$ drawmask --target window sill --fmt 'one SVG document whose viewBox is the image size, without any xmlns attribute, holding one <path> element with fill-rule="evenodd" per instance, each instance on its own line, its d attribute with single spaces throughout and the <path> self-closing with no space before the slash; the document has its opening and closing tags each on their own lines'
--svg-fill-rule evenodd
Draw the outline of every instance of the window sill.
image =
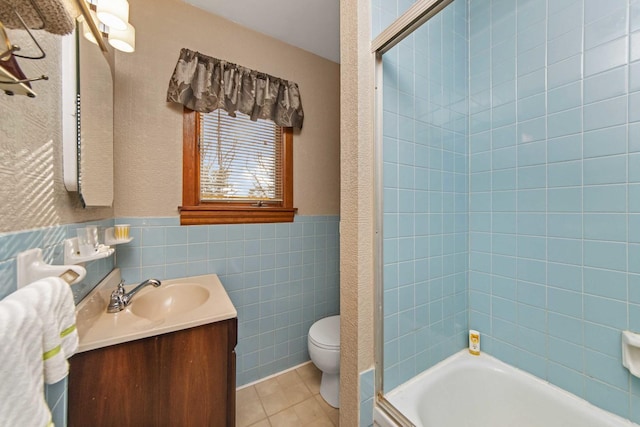
<svg viewBox="0 0 640 427">
<path fill-rule="evenodd" d="M 254 207 L 220 206 L 215 207 L 207 206 L 181 206 L 179 208 L 181 225 L 198 225 L 221 224 L 265 223 L 293 222 L 297 208 Z"/>
</svg>

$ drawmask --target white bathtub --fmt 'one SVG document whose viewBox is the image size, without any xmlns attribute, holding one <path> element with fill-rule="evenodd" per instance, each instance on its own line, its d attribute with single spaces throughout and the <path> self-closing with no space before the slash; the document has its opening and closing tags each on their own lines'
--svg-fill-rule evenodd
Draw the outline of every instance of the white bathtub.
<svg viewBox="0 0 640 427">
<path fill-rule="evenodd" d="M 629 427 L 638 425 L 594 406 L 582 399 L 521 370 L 512 367 L 488 355 L 471 356 L 467 350 L 463 350 L 424 372 L 415 378 L 386 394 L 386 398 L 417 427 Z M 377 407 L 374 413 L 374 420 L 380 427 L 392 427 L 396 425 Z"/>
</svg>

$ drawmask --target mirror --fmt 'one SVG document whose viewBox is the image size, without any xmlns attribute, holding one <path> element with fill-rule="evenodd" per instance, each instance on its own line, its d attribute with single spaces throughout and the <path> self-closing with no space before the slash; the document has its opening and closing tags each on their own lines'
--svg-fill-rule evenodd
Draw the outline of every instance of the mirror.
<svg viewBox="0 0 640 427">
<path fill-rule="evenodd" d="M 113 79 L 110 65 L 102 51 L 95 45 L 82 36 L 77 35 L 77 45 L 79 96 L 79 124 L 80 135 L 78 148 L 79 168 L 78 179 L 80 196 L 86 206 L 111 206 L 113 201 Z"/>
<path fill-rule="evenodd" d="M 113 74 L 107 56 L 98 45 L 94 44 L 82 36 L 81 26 L 79 22 L 74 37 L 69 36 L 63 43 L 63 104 L 64 178 L 66 190 L 78 192 L 84 207 L 111 206 L 113 202 Z"/>
</svg>

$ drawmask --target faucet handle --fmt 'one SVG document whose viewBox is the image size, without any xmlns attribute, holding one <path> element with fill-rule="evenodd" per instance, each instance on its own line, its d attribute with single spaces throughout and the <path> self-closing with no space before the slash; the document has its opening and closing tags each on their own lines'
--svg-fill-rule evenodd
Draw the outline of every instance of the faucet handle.
<svg viewBox="0 0 640 427">
<path fill-rule="evenodd" d="M 117 287 L 118 288 L 113 291 L 113 293 L 120 295 L 123 295 L 125 292 L 124 286 L 125 282 L 123 278 L 119 283 Z"/>
<path fill-rule="evenodd" d="M 112 293 L 111 294 L 111 299 L 113 299 L 119 296 L 125 295 L 123 294 L 125 293 L 124 286 L 124 280 L 121 280 L 119 284 L 118 283 L 117 288 L 113 289 Z"/>
<path fill-rule="evenodd" d="M 117 288 L 112 291 L 109 304 L 107 308 L 107 313 L 115 313 L 120 311 L 124 308 L 125 304 L 123 300 L 124 294 L 125 293 L 124 286 L 124 280 L 121 280 Z"/>
</svg>

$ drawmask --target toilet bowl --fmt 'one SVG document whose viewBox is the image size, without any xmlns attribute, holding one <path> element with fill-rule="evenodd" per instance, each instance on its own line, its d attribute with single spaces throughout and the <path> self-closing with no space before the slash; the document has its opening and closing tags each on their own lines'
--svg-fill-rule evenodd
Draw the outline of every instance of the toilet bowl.
<svg viewBox="0 0 640 427">
<path fill-rule="evenodd" d="M 340 316 L 336 315 L 321 319 L 317 321 L 311 326 L 308 336 L 308 347 L 310 358 L 315 365 L 322 373 L 320 393 L 324 400 L 333 407 L 339 408 L 339 396 L 340 332 Z"/>
</svg>

